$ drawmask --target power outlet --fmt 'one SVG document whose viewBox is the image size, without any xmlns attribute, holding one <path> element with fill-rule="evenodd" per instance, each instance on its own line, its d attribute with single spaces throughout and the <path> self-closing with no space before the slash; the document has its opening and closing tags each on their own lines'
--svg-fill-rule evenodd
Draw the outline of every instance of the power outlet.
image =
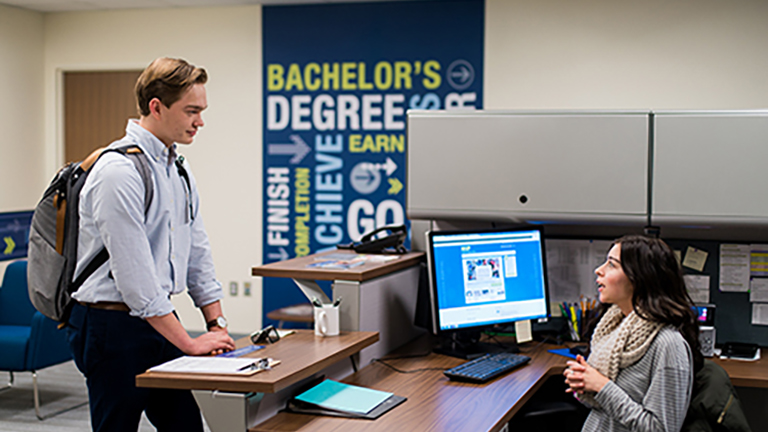
<svg viewBox="0 0 768 432">
<path fill-rule="evenodd" d="M 238 283 L 234 281 L 233 281 L 229 283 L 230 295 L 233 296 L 237 296 L 238 292 Z"/>
<path fill-rule="evenodd" d="M 251 289 L 252 287 L 251 282 L 244 282 L 243 285 L 243 295 L 246 296 L 251 296 Z"/>
</svg>

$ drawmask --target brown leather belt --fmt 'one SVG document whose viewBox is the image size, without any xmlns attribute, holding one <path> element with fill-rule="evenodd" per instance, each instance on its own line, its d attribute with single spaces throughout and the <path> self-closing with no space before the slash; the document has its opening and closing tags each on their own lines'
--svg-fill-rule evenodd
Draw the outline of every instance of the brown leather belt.
<svg viewBox="0 0 768 432">
<path fill-rule="evenodd" d="M 86 307 L 97 309 L 106 310 L 117 311 L 130 312 L 130 308 L 124 303 L 120 302 L 103 302 L 91 303 L 77 302 Z"/>
</svg>

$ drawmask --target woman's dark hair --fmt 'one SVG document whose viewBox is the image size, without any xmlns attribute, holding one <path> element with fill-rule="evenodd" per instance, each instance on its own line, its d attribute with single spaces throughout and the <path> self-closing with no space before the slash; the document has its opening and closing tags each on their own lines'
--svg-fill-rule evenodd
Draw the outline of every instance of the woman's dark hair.
<svg viewBox="0 0 768 432">
<path fill-rule="evenodd" d="M 618 238 L 614 243 L 620 245 L 621 267 L 633 287 L 633 309 L 640 317 L 674 326 L 682 335 L 692 350 L 694 361 L 694 371 L 698 371 L 704 363 L 700 348 L 698 324 L 693 302 L 688 294 L 680 265 L 672 249 L 663 240 L 635 235 Z"/>
</svg>

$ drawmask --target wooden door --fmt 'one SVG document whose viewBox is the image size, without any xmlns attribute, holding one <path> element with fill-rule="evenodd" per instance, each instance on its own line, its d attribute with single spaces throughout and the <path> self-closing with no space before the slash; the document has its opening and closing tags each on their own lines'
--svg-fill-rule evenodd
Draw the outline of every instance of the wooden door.
<svg viewBox="0 0 768 432">
<path fill-rule="evenodd" d="M 134 87 L 141 70 L 131 71 L 70 72 L 64 72 L 64 148 L 65 162 L 82 160 L 94 149 L 105 146 L 124 135 L 126 123 L 129 118 L 138 118 Z"/>
</svg>

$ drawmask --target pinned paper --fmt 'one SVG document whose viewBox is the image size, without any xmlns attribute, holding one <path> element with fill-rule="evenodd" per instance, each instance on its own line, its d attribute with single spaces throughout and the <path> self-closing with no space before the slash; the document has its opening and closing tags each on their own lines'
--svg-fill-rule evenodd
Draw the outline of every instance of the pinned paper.
<svg viewBox="0 0 768 432">
<path fill-rule="evenodd" d="M 684 278 L 688 292 L 694 303 L 710 303 L 710 276 L 706 275 L 684 275 Z"/>
<path fill-rule="evenodd" d="M 737 244 L 720 244 L 720 279 L 719 283 L 720 291 L 725 292 L 746 292 L 749 290 L 750 274 L 750 246 Z"/>
<path fill-rule="evenodd" d="M 750 256 L 750 272 L 751 276 L 764 277 L 768 276 L 768 245 L 764 244 L 752 244 L 750 247 L 751 251 Z"/>
<path fill-rule="evenodd" d="M 768 302 L 768 278 L 753 278 L 750 282 L 750 302 Z"/>
<path fill-rule="evenodd" d="M 752 325 L 768 325 L 768 303 L 753 303 L 752 320 Z"/>
<path fill-rule="evenodd" d="M 694 248 L 689 246 L 686 251 L 686 253 L 682 265 L 684 266 L 700 272 L 703 271 L 706 261 L 708 257 L 708 252 Z"/>
</svg>

